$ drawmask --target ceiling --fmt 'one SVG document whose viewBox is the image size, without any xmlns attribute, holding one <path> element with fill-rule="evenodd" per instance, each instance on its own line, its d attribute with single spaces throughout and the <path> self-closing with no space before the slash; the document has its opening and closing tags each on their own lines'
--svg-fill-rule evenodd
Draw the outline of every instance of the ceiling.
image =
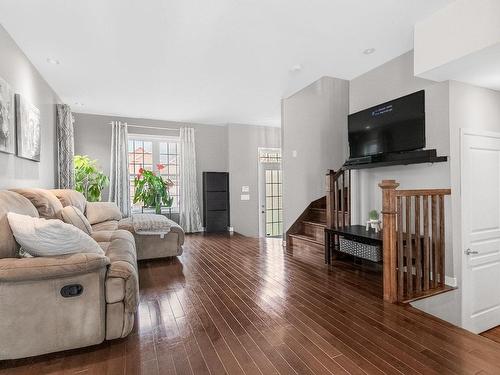
<svg viewBox="0 0 500 375">
<path fill-rule="evenodd" d="M 323 76 L 351 79 L 413 48 L 413 27 L 416 22 L 448 4 L 450 0 L 186 0 L 0 0 L 0 22 L 62 99 L 77 112 L 83 112 L 211 124 L 241 123 L 280 126 L 280 100 Z M 375 47 L 375 53 L 367 55 L 362 52 Z M 60 64 L 49 63 L 47 59 L 56 59 Z"/>
</svg>

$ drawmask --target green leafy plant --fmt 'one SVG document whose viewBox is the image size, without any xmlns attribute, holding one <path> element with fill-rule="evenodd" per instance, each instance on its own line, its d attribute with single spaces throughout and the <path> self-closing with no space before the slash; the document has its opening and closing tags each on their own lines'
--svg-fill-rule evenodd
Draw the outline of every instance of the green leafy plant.
<svg viewBox="0 0 500 375">
<path fill-rule="evenodd" d="M 157 214 L 161 214 L 161 206 L 171 207 L 173 200 L 169 193 L 169 188 L 174 185 L 170 179 L 163 180 L 162 176 L 152 171 L 140 168 L 139 173 L 134 180 L 135 192 L 133 202 L 134 203 L 142 202 L 145 207 L 154 207 Z M 157 166 L 158 171 L 161 171 L 165 166 L 159 163 Z"/>
<path fill-rule="evenodd" d="M 102 170 L 98 165 L 97 160 L 92 160 L 86 155 L 74 155 L 75 183 L 75 189 L 83 194 L 89 202 L 93 202 L 100 201 L 102 190 L 109 185 L 109 179 L 102 171 Z"/>
<path fill-rule="evenodd" d="M 379 213 L 375 210 L 371 210 L 369 213 L 369 219 L 372 220 L 379 220 Z"/>
</svg>

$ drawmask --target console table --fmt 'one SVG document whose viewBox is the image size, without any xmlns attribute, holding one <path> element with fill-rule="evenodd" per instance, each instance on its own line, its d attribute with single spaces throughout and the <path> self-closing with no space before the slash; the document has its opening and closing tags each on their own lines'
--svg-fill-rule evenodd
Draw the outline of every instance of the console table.
<svg viewBox="0 0 500 375">
<path fill-rule="evenodd" d="M 325 262 L 331 265 L 332 248 L 333 250 L 334 242 L 331 240 L 336 236 L 341 236 L 345 238 L 353 241 L 362 243 L 370 245 L 382 246 L 382 242 L 383 234 L 380 230 L 377 234 L 374 229 L 370 229 L 367 231 L 365 226 L 361 225 L 352 225 L 336 228 L 325 228 Z"/>
</svg>

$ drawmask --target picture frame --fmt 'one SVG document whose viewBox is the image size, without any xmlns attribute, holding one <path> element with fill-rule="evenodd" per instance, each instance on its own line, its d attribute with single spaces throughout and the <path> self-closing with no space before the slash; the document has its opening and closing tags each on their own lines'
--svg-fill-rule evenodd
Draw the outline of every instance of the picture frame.
<svg viewBox="0 0 500 375">
<path fill-rule="evenodd" d="M 16 112 L 17 145 L 17 157 L 40 162 L 41 146 L 41 134 L 40 113 L 39 109 L 32 104 L 19 94 L 15 94 Z"/>
<path fill-rule="evenodd" d="M 11 86 L 0 76 L 0 152 L 11 154 L 15 154 L 16 150 L 16 134 L 15 111 L 15 97 Z"/>
</svg>

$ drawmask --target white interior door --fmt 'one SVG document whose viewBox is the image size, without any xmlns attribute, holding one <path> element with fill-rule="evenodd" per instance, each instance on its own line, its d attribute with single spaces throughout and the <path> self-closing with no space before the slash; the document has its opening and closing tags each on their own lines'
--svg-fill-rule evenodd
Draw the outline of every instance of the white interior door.
<svg viewBox="0 0 500 375">
<path fill-rule="evenodd" d="M 462 302 L 463 324 L 465 328 L 473 332 L 478 333 L 500 325 L 500 134 L 475 134 L 463 131 L 462 136 L 461 171 L 462 205 L 462 263 L 463 291 Z"/>
<path fill-rule="evenodd" d="M 259 235 L 262 237 L 281 237 L 283 233 L 282 188 L 281 154 L 281 150 L 273 148 L 259 148 L 259 213 L 260 217 L 259 224 Z"/>
</svg>

